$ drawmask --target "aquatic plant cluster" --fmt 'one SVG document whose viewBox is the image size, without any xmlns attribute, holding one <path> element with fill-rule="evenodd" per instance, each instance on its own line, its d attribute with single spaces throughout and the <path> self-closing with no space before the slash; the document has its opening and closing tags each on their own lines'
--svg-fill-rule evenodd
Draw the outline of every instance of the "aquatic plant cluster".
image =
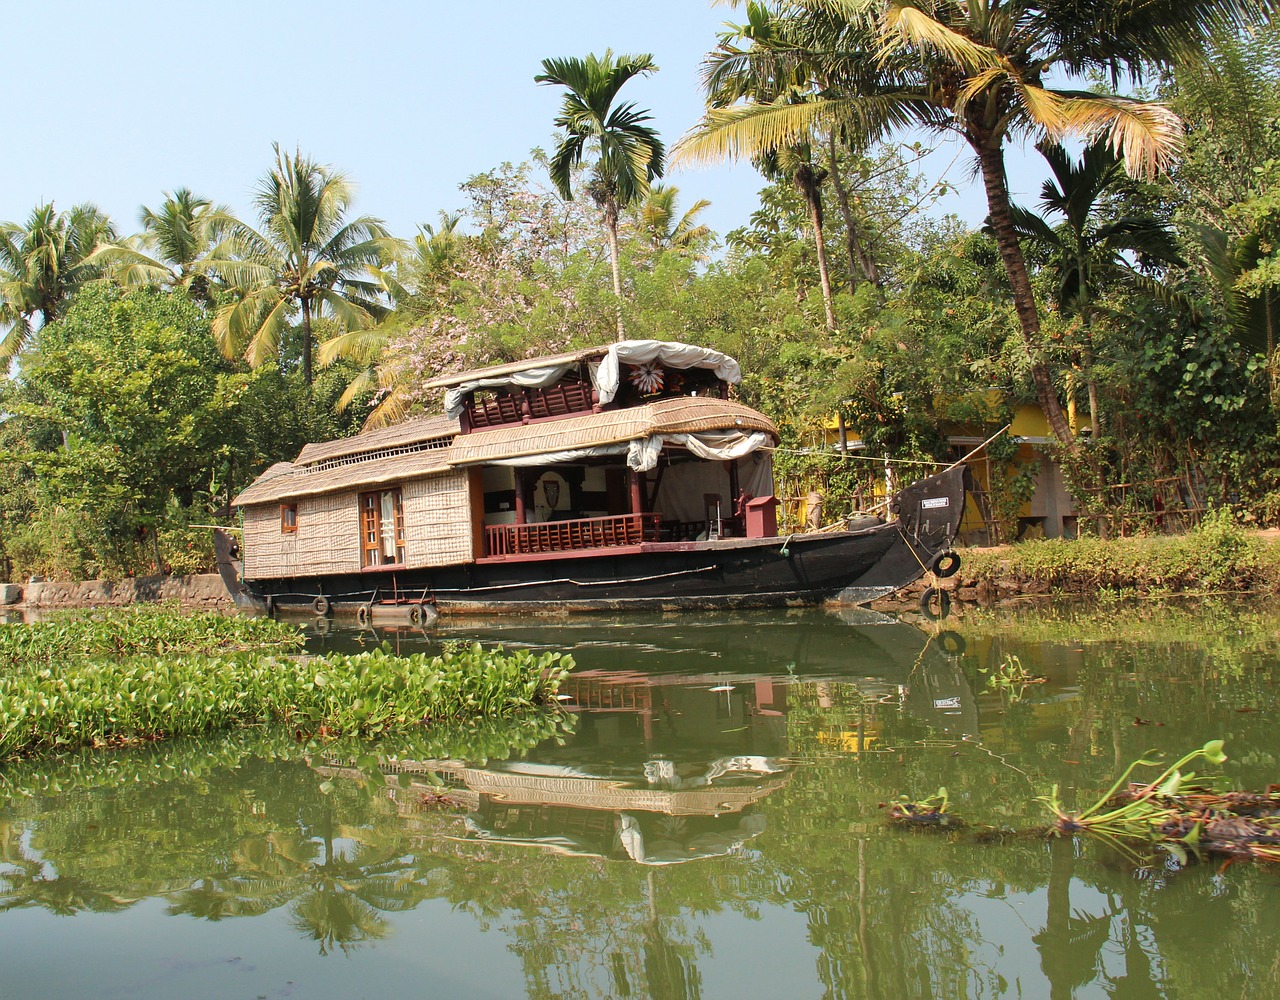
<svg viewBox="0 0 1280 1000">
<path fill-rule="evenodd" d="M 207 647 L 193 652 L 143 655 L 156 622 L 134 621 L 133 646 L 125 644 L 118 655 L 104 658 L 101 646 L 106 636 L 89 637 L 109 619 L 91 619 L 88 623 L 41 630 L 41 634 L 64 651 L 60 660 L 47 655 L 0 667 L 0 759 L 50 748 L 121 745 L 150 739 L 207 734 L 249 724 L 274 723 L 290 727 L 297 738 L 377 737 L 400 729 L 478 717 L 504 717 L 554 702 L 554 694 L 573 661 L 559 653 L 534 654 L 471 646 L 446 648 L 440 655 L 395 656 L 388 647 L 352 655 L 333 653 L 318 658 L 299 655 L 297 629 L 251 625 L 239 618 L 232 627 L 196 621 L 185 634 L 189 647 L 202 635 Z M 233 648 L 254 635 L 285 645 L 282 652 Z M 26 637 L 9 641 L 24 646 Z"/>
<path fill-rule="evenodd" d="M 1048 833 L 1065 836 L 1084 834 L 1128 847 L 1158 845 L 1185 863 L 1190 854 L 1207 854 L 1280 863 L 1280 786 L 1272 786 L 1262 793 L 1221 790 L 1219 781 L 1184 769 L 1198 758 L 1217 766 L 1226 760 L 1223 740 L 1213 740 L 1168 765 L 1149 781 L 1128 781 L 1139 767 L 1161 767 L 1161 761 L 1142 759 L 1133 762 L 1095 802 L 1080 811 L 1072 811 L 1063 803 L 1056 783 L 1049 794 L 1037 797 L 1055 817 Z M 965 822 L 948 811 L 949 798 L 944 787 L 933 796 L 915 802 L 904 794 L 888 809 L 891 823 L 920 827 L 940 826 L 963 827 Z"/>
<path fill-rule="evenodd" d="M 97 610 L 87 615 L 64 615 L 37 622 L 0 624 L 0 665 L 60 662 L 80 657 L 155 655 L 159 656 L 271 648 L 301 650 L 305 637 L 297 627 L 268 618 L 213 614 L 187 614 L 175 608 L 136 606 Z"/>
</svg>

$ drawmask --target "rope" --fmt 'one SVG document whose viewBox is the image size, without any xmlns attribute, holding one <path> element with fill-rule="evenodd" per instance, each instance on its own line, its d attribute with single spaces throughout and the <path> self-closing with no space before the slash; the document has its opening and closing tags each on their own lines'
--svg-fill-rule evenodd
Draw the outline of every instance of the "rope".
<svg viewBox="0 0 1280 1000">
<path fill-rule="evenodd" d="M 806 449 L 800 449 L 763 446 L 757 450 L 776 453 L 800 455 L 825 459 L 862 461 L 883 465 L 886 461 L 884 457 L 857 455 L 847 453 L 836 453 Z M 949 463 L 942 461 L 897 459 L 890 459 L 889 464 L 894 465 L 915 465 L 927 467 L 948 467 Z"/>
</svg>

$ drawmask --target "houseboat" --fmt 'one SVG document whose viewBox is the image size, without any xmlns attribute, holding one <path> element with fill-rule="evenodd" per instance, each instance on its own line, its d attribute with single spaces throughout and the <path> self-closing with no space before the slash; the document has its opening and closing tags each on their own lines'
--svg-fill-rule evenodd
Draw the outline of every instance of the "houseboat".
<svg viewBox="0 0 1280 1000">
<path fill-rule="evenodd" d="M 947 559 L 964 506 L 963 469 L 953 468 L 904 488 L 892 499 L 885 519 L 864 518 L 855 529 L 777 535 L 772 467 L 779 432 L 769 418 L 729 397 L 741 374 L 737 361 L 721 352 L 679 343 L 638 340 L 436 378 L 427 387 L 444 390 L 444 412 L 334 441 L 306 445 L 294 462 L 272 465 L 234 500 L 243 513 L 241 586 L 246 597 L 270 609 L 354 610 L 359 617 L 395 605 L 411 617 L 499 610 L 576 611 L 761 607 L 812 604 L 834 599 L 861 604 L 895 591 Z"/>
</svg>

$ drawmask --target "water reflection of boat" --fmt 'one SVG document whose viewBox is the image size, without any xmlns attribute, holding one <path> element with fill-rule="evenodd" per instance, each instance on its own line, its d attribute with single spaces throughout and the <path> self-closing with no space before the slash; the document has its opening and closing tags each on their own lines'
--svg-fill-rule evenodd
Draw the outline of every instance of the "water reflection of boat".
<svg viewBox="0 0 1280 1000">
<path fill-rule="evenodd" d="M 914 716 L 942 733 L 976 733 L 977 704 L 957 659 L 935 638 L 910 625 L 881 617 L 854 626 L 833 615 L 811 613 L 716 617 L 697 625 L 686 616 L 573 619 L 555 624 L 457 622 L 432 639 L 468 639 L 514 647 L 569 649 L 578 665 L 560 688 L 564 707 L 577 717 L 572 734 L 562 742 L 548 741 L 519 760 L 489 762 L 481 766 L 454 760 L 384 762 L 388 794 L 406 815 L 432 807 L 441 790 L 467 813 L 458 834 L 462 841 L 515 844 L 563 853 L 662 864 L 733 853 L 766 828 L 763 801 L 790 782 L 798 755 L 860 753 L 879 748 L 886 716 Z M 795 712 L 808 733 L 815 715 L 824 720 L 814 745 L 796 746 Z"/>
</svg>

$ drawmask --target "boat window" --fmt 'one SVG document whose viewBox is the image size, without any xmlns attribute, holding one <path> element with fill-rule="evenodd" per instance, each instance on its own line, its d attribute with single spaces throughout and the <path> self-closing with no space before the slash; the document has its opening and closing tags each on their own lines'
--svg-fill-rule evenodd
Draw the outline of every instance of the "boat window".
<svg viewBox="0 0 1280 1000">
<path fill-rule="evenodd" d="M 280 504 L 281 533 L 296 533 L 297 529 L 297 504 Z"/>
<path fill-rule="evenodd" d="M 380 566 L 404 564 L 405 555 L 404 522 L 401 489 L 397 489 L 369 492 L 360 495 L 360 505 L 362 548 L 362 566 L 366 568 Z"/>
</svg>

